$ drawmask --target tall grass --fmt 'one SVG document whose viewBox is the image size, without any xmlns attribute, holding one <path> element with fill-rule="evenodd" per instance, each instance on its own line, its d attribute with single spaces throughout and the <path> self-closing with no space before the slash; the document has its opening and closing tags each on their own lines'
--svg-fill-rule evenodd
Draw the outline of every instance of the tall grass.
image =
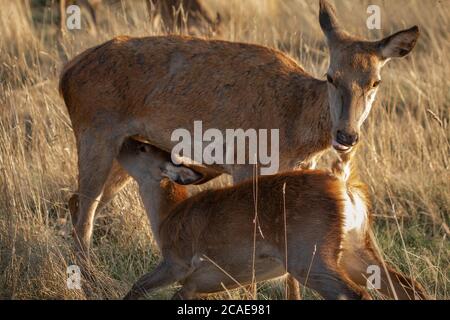
<svg viewBox="0 0 450 320">
<path fill-rule="evenodd" d="M 123 295 L 138 276 L 154 267 L 158 256 L 135 185 L 130 185 L 99 215 L 95 225 L 93 249 L 94 266 L 98 281 L 83 292 L 67 289 L 65 271 L 74 259 L 72 251 L 71 224 L 66 201 L 76 188 L 76 150 L 68 116 L 57 90 L 58 75 L 64 61 L 85 49 L 120 34 L 140 36 L 161 34 L 162 26 L 147 19 L 144 1 L 135 0 L 102 5 L 98 11 L 99 27 L 95 34 L 84 24 L 82 30 L 69 32 L 59 41 L 57 37 L 57 12 L 54 8 L 38 6 L 34 1 L 4 1 L 0 3 L 0 159 L 0 298 L 29 299 L 52 298 L 99 298 L 117 298 Z M 431 296 L 443 299 L 449 298 L 450 259 L 449 226 L 450 191 L 449 186 L 449 149 L 450 63 L 446 54 L 450 51 L 450 1 L 390 1 L 375 0 L 369 4 L 379 4 L 382 9 L 382 31 L 370 31 L 365 26 L 367 1 L 336 1 L 339 17 L 347 30 L 373 39 L 410 25 L 419 24 L 422 32 L 418 46 L 408 58 L 390 62 L 383 72 L 383 83 L 378 100 L 364 128 L 363 145 L 358 156 L 359 169 L 370 189 L 374 206 L 376 236 L 387 260 L 423 284 Z M 328 62 L 325 44 L 317 20 L 318 3 L 314 0 L 227 0 L 211 0 L 206 3 L 211 9 L 220 11 L 223 17 L 222 39 L 258 43 L 282 49 L 296 59 L 316 77 L 324 77 Z M 284 296 L 282 287 L 277 283 L 260 284 L 259 298 L 278 299 Z M 173 291 L 166 289 L 155 294 L 153 298 L 166 298 Z M 246 298 L 245 291 L 227 292 L 233 298 Z M 223 178 L 216 186 L 227 182 Z M 316 298 L 311 292 L 306 298 Z"/>
</svg>

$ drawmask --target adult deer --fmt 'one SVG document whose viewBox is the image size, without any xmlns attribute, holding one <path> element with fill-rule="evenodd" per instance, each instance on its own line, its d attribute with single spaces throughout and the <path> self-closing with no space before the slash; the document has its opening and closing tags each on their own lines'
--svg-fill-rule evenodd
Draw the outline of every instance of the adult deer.
<svg viewBox="0 0 450 320">
<path fill-rule="evenodd" d="M 205 191 L 188 199 L 185 188 L 170 181 L 165 177 L 182 184 L 189 184 L 201 179 L 201 175 L 183 166 L 176 167 L 170 161 L 170 155 L 157 150 L 153 147 L 134 141 L 126 141 L 118 156 L 118 161 L 139 184 L 139 190 L 146 209 L 151 211 L 153 233 L 162 251 L 162 260 L 154 271 L 140 278 L 125 298 L 135 299 L 159 287 L 166 286 L 179 281 L 183 286 L 174 298 L 191 299 L 203 294 L 218 292 L 250 284 L 255 274 L 256 281 L 272 279 L 289 273 L 306 286 L 315 290 L 327 299 L 349 299 L 370 298 L 363 288 L 367 288 L 368 266 L 377 267 L 379 271 L 379 292 L 390 298 L 401 299 L 423 299 L 427 296 L 421 286 L 413 280 L 397 272 L 381 260 L 375 250 L 371 234 L 369 204 L 365 186 L 350 169 L 350 155 L 343 156 L 344 161 L 338 161 L 334 167 L 334 174 L 325 171 L 311 170 L 294 171 L 260 178 L 258 188 L 258 219 L 260 231 L 254 241 L 254 199 L 252 181 L 247 181 L 230 188 Z M 162 191 L 155 203 L 154 189 L 157 185 Z"/>
<path fill-rule="evenodd" d="M 168 31 L 171 31 L 176 28 L 181 29 L 184 23 L 183 18 L 187 19 L 187 25 L 198 28 L 204 26 L 204 27 L 208 26 L 216 31 L 220 23 L 220 17 L 219 13 L 214 20 L 212 15 L 209 11 L 203 4 L 202 0 L 145 0 L 147 11 L 150 18 L 157 14 L 159 14 Z M 60 32 L 63 32 L 66 28 L 66 14 L 67 6 L 73 4 L 78 5 L 86 9 L 90 19 L 95 27 L 97 23 L 97 17 L 96 8 L 101 4 L 102 0 L 59 0 L 60 24 Z"/>
<path fill-rule="evenodd" d="M 185 24 L 188 28 L 193 27 L 199 29 L 211 28 L 213 31 L 217 31 L 221 21 L 221 17 L 218 13 L 214 19 L 211 13 L 204 5 L 203 0 L 146 0 L 148 14 L 150 18 L 154 17 L 155 13 L 159 14 L 167 30 L 170 32 L 177 29 L 182 30 Z"/>
<path fill-rule="evenodd" d="M 84 253 L 88 252 L 96 209 L 99 203 L 106 204 L 129 180 L 129 176 L 115 160 L 124 140 L 129 136 L 145 141 L 169 153 L 176 142 L 171 141 L 171 133 L 178 128 L 192 129 L 194 120 L 202 120 L 205 128 L 215 128 L 223 131 L 227 128 L 279 128 L 279 169 L 286 170 L 313 163 L 318 156 L 332 146 L 340 152 L 348 152 L 359 140 L 360 127 L 368 115 L 380 83 L 380 70 L 389 59 L 407 55 L 414 47 L 419 35 L 418 27 L 401 31 L 379 41 L 365 41 L 346 33 L 338 23 L 334 9 L 326 0 L 321 0 L 319 20 L 330 50 L 330 65 L 326 81 L 316 79 L 303 70 L 295 61 L 277 50 L 257 45 L 174 36 L 137 38 L 119 37 L 81 53 L 65 66 L 60 79 L 60 89 L 68 109 L 77 143 L 79 176 L 78 196 L 71 198 L 70 205 L 79 246 Z M 217 172 L 231 174 L 235 182 L 252 177 L 253 165 L 222 164 L 213 166 Z"/>
</svg>

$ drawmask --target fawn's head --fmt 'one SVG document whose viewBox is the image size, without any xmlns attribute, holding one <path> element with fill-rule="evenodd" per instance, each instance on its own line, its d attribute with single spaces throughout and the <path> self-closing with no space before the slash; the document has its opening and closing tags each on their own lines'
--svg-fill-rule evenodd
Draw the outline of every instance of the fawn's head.
<svg viewBox="0 0 450 320">
<path fill-rule="evenodd" d="M 131 139 L 127 139 L 122 146 L 117 159 L 121 166 L 139 183 L 159 183 L 162 179 L 167 178 L 176 183 L 184 185 L 196 183 L 200 181 L 204 178 L 201 174 L 182 165 L 179 166 L 172 164 L 170 154 L 151 145 Z"/>
<path fill-rule="evenodd" d="M 340 26 L 337 20 L 334 7 L 325 0 L 320 0 L 320 10 L 319 19 L 322 30 L 325 34 L 330 54 L 330 64 L 327 73 L 329 102 L 332 124 L 332 130 L 331 134 L 333 147 L 340 152 L 347 152 L 358 143 L 360 134 L 360 127 L 367 117 L 372 107 L 381 80 L 380 71 L 387 61 L 393 58 L 406 56 L 414 47 L 419 35 L 419 30 L 417 26 L 398 32 L 379 41 L 369 41 L 361 40 L 347 34 Z"/>
</svg>

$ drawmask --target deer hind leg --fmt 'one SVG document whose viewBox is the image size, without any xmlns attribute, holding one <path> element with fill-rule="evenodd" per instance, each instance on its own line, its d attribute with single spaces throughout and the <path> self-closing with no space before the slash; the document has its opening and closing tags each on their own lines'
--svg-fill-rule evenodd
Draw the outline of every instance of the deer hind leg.
<svg viewBox="0 0 450 320">
<path fill-rule="evenodd" d="M 325 261 L 319 257 L 315 257 L 318 259 L 311 264 L 309 272 L 306 271 L 306 266 L 300 264 L 294 265 L 292 260 L 289 264 L 288 272 L 293 276 L 303 285 L 316 291 L 326 300 L 350 300 L 371 299 L 367 292 L 363 290 L 350 280 L 348 276 L 337 265 L 337 261 L 328 259 Z"/>
<path fill-rule="evenodd" d="M 191 282 L 183 284 L 182 288 L 175 293 L 172 297 L 172 300 L 192 300 L 197 299 L 200 297 L 197 293 L 196 288 L 193 282 Z"/>
<path fill-rule="evenodd" d="M 351 251 L 350 250 L 344 251 L 342 256 L 341 265 L 352 280 L 352 281 L 361 286 L 368 287 L 368 279 L 373 273 L 369 269 L 369 267 L 374 266 L 379 270 L 379 283 L 380 287 L 378 291 L 384 295 L 392 299 L 408 300 L 423 299 L 427 299 L 427 296 L 422 286 L 412 279 L 401 274 L 388 265 L 384 264 L 374 251 L 372 246 Z M 372 279 L 375 281 L 370 281 L 371 285 L 376 284 L 376 279 Z"/>
<path fill-rule="evenodd" d="M 96 213 L 100 212 L 127 184 L 131 179 L 131 178 L 128 174 L 120 165 L 115 159 L 103 189 L 103 193 L 100 201 L 96 210 Z M 73 224 L 76 225 L 78 218 L 79 197 L 78 193 L 74 193 L 69 200 L 69 208 L 71 215 Z"/>
<path fill-rule="evenodd" d="M 287 299 L 290 300 L 301 300 L 300 290 L 300 286 L 299 283 L 296 278 L 289 274 L 288 273 L 286 281 L 287 287 Z"/>
<path fill-rule="evenodd" d="M 345 275 L 339 272 L 329 270 L 324 274 L 320 273 L 316 274 L 310 274 L 306 284 L 305 285 L 317 291 L 324 299 L 329 300 L 351 300 L 370 299 L 367 293 L 366 293 L 359 288 L 354 285 Z"/>
<path fill-rule="evenodd" d="M 79 138 L 78 149 L 79 187 L 79 201 L 78 212 L 75 216 L 75 239 L 79 253 L 82 253 L 85 257 L 89 257 L 89 248 L 93 227 L 95 212 L 103 193 L 104 187 L 110 172 L 115 158 L 122 142 L 117 139 L 113 140 L 109 137 L 104 137 L 88 130 Z M 72 207 L 74 201 L 72 199 Z"/>
</svg>

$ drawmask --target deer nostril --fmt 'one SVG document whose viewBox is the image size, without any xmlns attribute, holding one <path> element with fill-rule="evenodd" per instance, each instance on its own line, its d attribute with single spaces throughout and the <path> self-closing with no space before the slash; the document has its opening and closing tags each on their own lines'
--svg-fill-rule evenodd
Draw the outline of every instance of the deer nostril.
<svg viewBox="0 0 450 320">
<path fill-rule="evenodd" d="M 346 145 L 346 134 L 340 130 L 338 130 L 337 133 L 336 138 L 337 142 L 341 144 Z"/>
<path fill-rule="evenodd" d="M 353 146 L 357 143 L 359 138 L 358 134 L 348 134 L 343 131 L 339 130 L 338 129 L 336 136 L 336 141 L 341 144 L 347 146 Z"/>
</svg>

